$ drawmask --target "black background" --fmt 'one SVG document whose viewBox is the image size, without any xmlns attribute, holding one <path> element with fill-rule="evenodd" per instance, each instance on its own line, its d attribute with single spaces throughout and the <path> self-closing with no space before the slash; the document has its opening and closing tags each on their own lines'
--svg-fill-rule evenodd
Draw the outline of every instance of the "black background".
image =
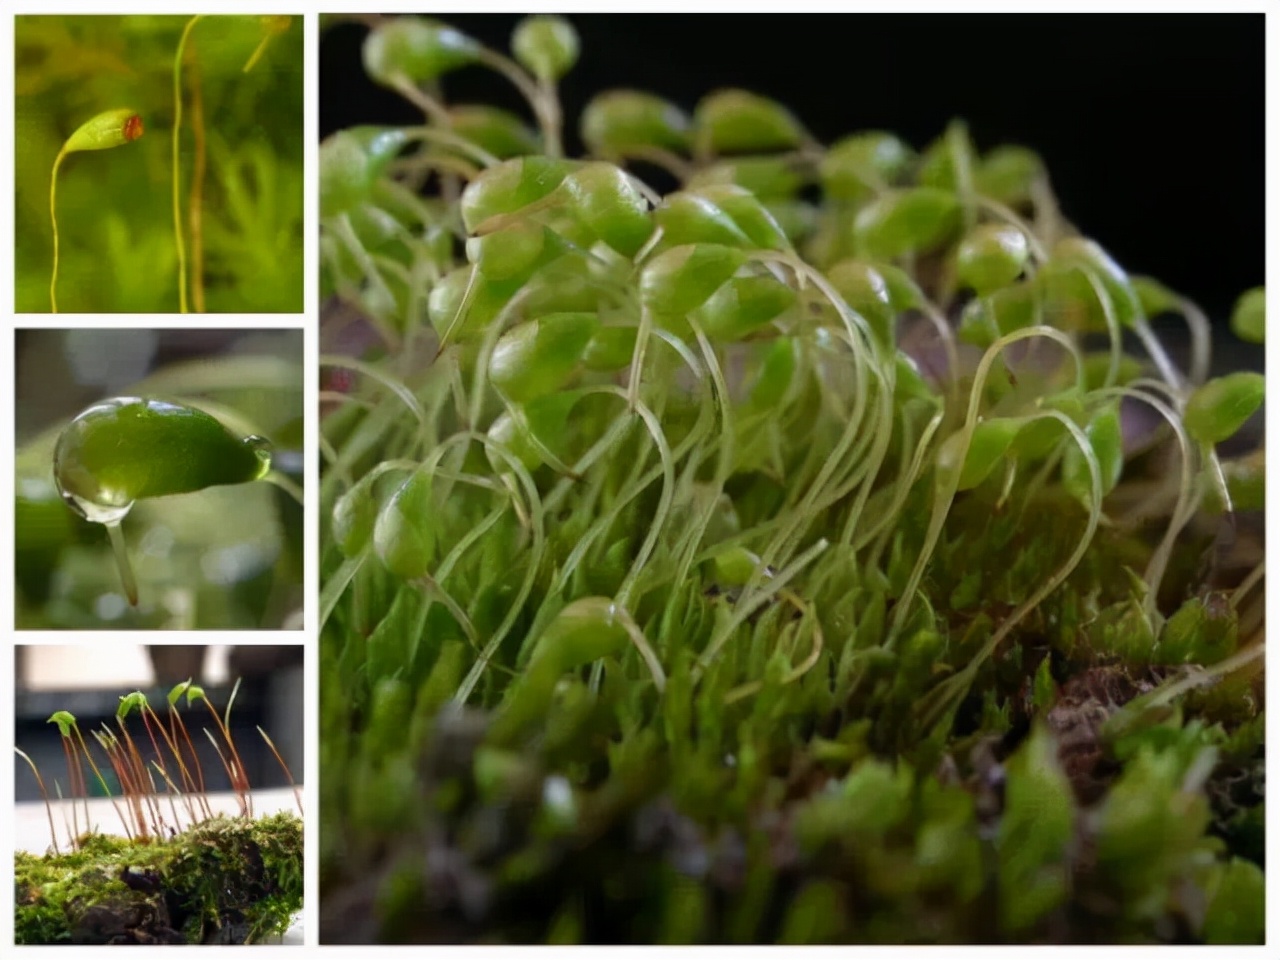
<svg viewBox="0 0 1280 960">
<path fill-rule="evenodd" d="M 1200 303 L 1217 323 L 1224 322 L 1237 294 L 1264 281 L 1264 17 L 1260 14 L 1195 15 L 1183 14 L 725 14 L 572 14 L 582 39 L 582 59 L 560 85 L 570 131 L 589 96 L 607 87 L 630 86 L 651 90 L 691 110 L 702 94 L 722 86 L 741 86 L 783 101 L 825 143 L 858 129 L 890 129 L 918 148 L 926 146 L 954 116 L 967 120 L 979 149 L 1014 141 L 1039 151 L 1047 163 L 1065 215 L 1133 272 L 1154 275 Z M 407 104 L 366 80 L 359 58 L 365 26 L 343 22 L 327 29 L 321 41 L 321 135 L 354 123 L 407 123 L 419 116 Z M 521 110 L 522 102 L 506 81 L 477 68 L 444 78 L 448 102 L 486 102 Z M 505 53 L 517 15 L 431 13 Z"/>
</svg>

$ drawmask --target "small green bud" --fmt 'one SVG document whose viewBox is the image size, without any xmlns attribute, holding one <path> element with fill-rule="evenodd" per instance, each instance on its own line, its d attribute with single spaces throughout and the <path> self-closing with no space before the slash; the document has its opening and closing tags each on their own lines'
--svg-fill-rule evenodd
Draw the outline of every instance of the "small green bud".
<svg viewBox="0 0 1280 960">
<path fill-rule="evenodd" d="M 611 163 L 594 162 L 586 164 L 566 177 L 564 186 L 573 198 L 573 210 L 578 219 L 607 245 L 627 258 L 633 257 L 650 237 L 654 228 L 648 212 L 648 204 L 626 173 Z"/>
<path fill-rule="evenodd" d="M 656 314 L 682 317 L 701 306 L 747 261 L 745 255 L 738 249 L 722 245 L 702 243 L 676 247 L 665 251 L 646 263 L 640 278 L 640 295 L 642 303 Z"/>
<path fill-rule="evenodd" d="M 404 16 L 392 19 L 374 28 L 364 40 L 363 61 L 367 74 L 379 84 L 390 85 L 401 78 L 419 85 L 436 79 L 444 74 L 477 62 L 481 47 L 475 40 L 453 28 L 429 18 Z"/>
<path fill-rule="evenodd" d="M 964 430 L 957 430 L 940 446 L 936 461 L 938 482 L 941 483 L 958 474 L 957 491 L 973 489 L 987 478 L 1007 452 L 1025 421 L 1013 418 L 996 418 L 977 422 L 967 449 L 963 445 Z"/>
<path fill-rule="evenodd" d="M 827 273 L 828 279 L 847 304 L 866 319 L 883 345 L 888 346 L 895 342 L 895 328 L 896 312 L 892 303 L 888 284 L 882 272 L 866 261 L 847 259 L 839 262 L 830 268 Z"/>
<path fill-rule="evenodd" d="M 854 223 L 854 234 L 860 249 L 873 258 L 892 259 L 910 253 L 922 253 L 934 249 L 951 238 L 960 226 L 961 212 L 959 200 L 954 193 L 936 188 L 921 187 L 886 193 L 859 211 Z"/>
<path fill-rule="evenodd" d="M 466 244 L 466 254 L 469 261 L 475 264 L 484 277 L 492 282 L 515 281 L 526 279 L 543 260 L 552 233 L 541 224 L 530 220 L 521 220 L 491 233 L 469 239 Z"/>
<path fill-rule="evenodd" d="M 790 336 L 777 337 L 766 349 L 759 365 L 759 371 L 748 393 L 747 408 L 753 411 L 771 410 L 781 404 L 791 389 L 802 361 L 802 347 L 799 338 Z"/>
<path fill-rule="evenodd" d="M 980 297 L 1008 285 L 1018 278 L 1026 263 L 1029 251 L 1027 239 L 1020 229 L 1004 224 L 983 224 L 971 231 L 961 242 L 956 253 L 957 276 L 961 283 L 972 288 Z"/>
<path fill-rule="evenodd" d="M 528 16 L 517 24 L 511 40 L 511 49 L 517 61 L 542 81 L 549 82 L 557 80 L 569 71 L 578 60 L 580 49 L 578 33 L 570 22 L 563 17 L 551 15 Z"/>
<path fill-rule="evenodd" d="M 371 541 L 379 507 L 372 492 L 374 475 L 367 475 L 355 484 L 335 502 L 332 521 L 332 533 L 334 541 L 345 556 L 352 557 L 359 555 Z"/>
<path fill-rule="evenodd" d="M 804 162 L 789 156 L 744 156 L 707 165 L 694 172 L 685 183 L 686 190 L 696 191 L 705 186 L 731 184 L 741 187 L 763 201 L 791 199 L 810 179 Z"/>
<path fill-rule="evenodd" d="M 415 580 L 427 574 L 434 558 L 435 538 L 433 526 L 437 509 L 432 497 L 432 476 L 424 471 L 417 470 L 398 487 L 378 514 L 374 530 L 374 544 L 377 555 L 388 571 L 403 580 Z"/>
<path fill-rule="evenodd" d="M 593 154 L 607 158 L 617 158 L 652 148 L 680 152 L 688 150 L 690 121 L 686 114 L 668 101 L 644 92 L 632 90 L 611 90 L 597 95 L 585 107 L 580 120 L 580 132 L 584 143 Z"/>
<path fill-rule="evenodd" d="M 1123 472 L 1123 443 L 1118 403 L 1112 401 L 1092 416 L 1083 429 L 1099 465 L 1102 495 L 1106 496 L 1116 487 Z M 1089 507 L 1091 496 L 1091 483 L 1088 463 L 1078 445 L 1073 441 L 1066 446 L 1062 469 L 1064 486 L 1074 496 Z"/>
<path fill-rule="evenodd" d="M 1045 176 L 1044 165 L 1038 154 L 1024 147 L 1006 145 L 994 148 L 980 162 L 975 172 L 975 185 L 979 193 L 1012 207 L 1021 208 L 1030 203 L 1034 185 Z"/>
<path fill-rule="evenodd" d="M 62 148 L 62 153 L 103 150 L 125 145 L 141 137 L 144 131 L 143 120 L 131 107 L 106 111 L 95 116 L 83 124 L 67 138 Z"/>
<path fill-rule="evenodd" d="M 218 420 L 199 409 L 160 400 L 124 397 L 98 402 L 80 413 L 59 435 L 54 456 L 54 478 L 60 493 L 70 506 L 83 514 L 86 507 L 125 508 L 136 500 L 193 492 L 212 486 L 238 484 L 260 479 L 270 468 L 270 446 L 262 437 L 237 437 Z"/>
<path fill-rule="evenodd" d="M 320 202 L 322 218 L 350 211 L 368 200 L 374 184 L 383 174 L 407 142 L 407 133 L 401 129 L 375 126 L 360 126 L 337 132 L 327 138 L 320 146 Z"/>
<path fill-rule="evenodd" d="M 741 232 L 746 235 L 753 247 L 757 249 L 787 250 L 791 247 L 785 233 L 759 199 L 744 188 L 730 184 L 703 186 L 696 193 L 714 204 L 720 210 L 727 215 Z"/>
<path fill-rule="evenodd" d="M 764 565 L 763 560 L 756 554 L 741 547 L 730 547 L 715 554 L 712 559 L 712 573 L 715 583 L 726 588 L 744 588 L 758 570 L 762 569 Z"/>
<path fill-rule="evenodd" d="M 1131 328 L 1140 317 L 1144 316 L 1138 296 L 1125 271 L 1103 248 L 1094 241 L 1081 237 L 1069 237 L 1059 242 L 1053 250 L 1052 259 L 1055 265 L 1083 267 L 1098 278 L 1109 296 L 1120 328 Z M 1087 295 L 1091 310 L 1097 309 L 1091 287 Z"/>
<path fill-rule="evenodd" d="M 798 148 L 804 138 L 804 130 L 791 112 L 776 101 L 740 89 L 726 89 L 711 93 L 700 101 L 694 112 L 694 125 L 701 152 L 713 154 L 734 153 L 760 153 Z"/>
<path fill-rule="evenodd" d="M 667 195 L 654 212 L 654 221 L 663 231 L 662 242 L 669 247 L 700 243 L 711 243 L 746 248 L 750 248 L 750 240 L 728 215 L 709 199 L 696 193 L 680 191 Z"/>
<path fill-rule="evenodd" d="M 712 340 L 724 342 L 742 339 L 779 316 L 796 302 L 796 292 L 773 276 L 733 277 L 717 290 L 705 304 L 694 312 L 701 327 Z"/>
<path fill-rule="evenodd" d="M 921 158 L 917 174 L 917 183 L 922 186 L 933 187 L 951 191 L 959 191 L 962 187 L 962 169 L 968 169 L 970 178 L 977 165 L 977 156 L 966 123 L 954 119 L 943 133 L 927 148 Z"/>
<path fill-rule="evenodd" d="M 442 336 L 454 323 L 466 302 L 466 313 L 453 329 L 451 339 L 455 342 L 466 342 L 480 339 L 501 310 L 509 301 L 515 289 L 515 284 L 497 282 L 478 273 L 472 280 L 473 266 L 461 266 L 451 271 L 432 287 L 427 300 L 428 316 L 437 333 Z M 469 285 L 472 289 L 468 303 L 466 299 Z"/>
<path fill-rule="evenodd" d="M 868 197 L 876 191 L 897 182 L 908 168 L 913 158 L 913 153 L 908 145 L 892 134 L 880 131 L 868 131 L 843 138 L 831 146 L 824 155 L 820 165 L 820 175 L 825 194 L 835 200 L 858 201 Z"/>
<path fill-rule="evenodd" d="M 546 315 L 526 322 L 503 334 L 494 349 L 489 366 L 489 379 L 512 402 L 521 403 L 555 392 L 567 384 L 577 370 L 588 345 L 599 324 L 598 315 L 591 313 L 562 313 Z"/>
<path fill-rule="evenodd" d="M 506 161 L 485 170 L 468 184 L 459 201 L 464 225 L 469 233 L 475 233 L 480 225 L 493 217 L 516 212 L 552 193 L 578 164 L 572 161 L 559 160 L 541 156 L 526 156 Z"/>
</svg>

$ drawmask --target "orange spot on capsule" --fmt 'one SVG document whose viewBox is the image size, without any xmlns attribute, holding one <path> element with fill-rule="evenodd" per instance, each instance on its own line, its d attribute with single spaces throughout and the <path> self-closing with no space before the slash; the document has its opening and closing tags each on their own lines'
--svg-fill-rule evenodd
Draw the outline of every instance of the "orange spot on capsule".
<svg viewBox="0 0 1280 960">
<path fill-rule="evenodd" d="M 141 116 L 136 114 L 129 117 L 125 122 L 123 128 L 123 135 L 126 142 L 131 142 L 142 136 L 144 132 L 144 126 Z"/>
</svg>

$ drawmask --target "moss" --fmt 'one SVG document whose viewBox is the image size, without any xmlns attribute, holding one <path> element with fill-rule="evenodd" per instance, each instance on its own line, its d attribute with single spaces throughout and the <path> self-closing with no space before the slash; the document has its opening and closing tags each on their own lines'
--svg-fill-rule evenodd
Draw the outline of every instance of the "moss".
<svg viewBox="0 0 1280 960">
<path fill-rule="evenodd" d="M 601 237 L 580 260 L 549 240 L 584 246 L 589 178 L 571 172 L 547 202 L 515 196 L 560 162 L 534 157 L 471 177 L 462 204 L 503 206 L 500 222 L 544 239 L 550 256 L 497 318 L 457 306 L 458 336 L 427 350 L 371 345 L 334 382 L 353 395 L 324 422 L 333 451 L 322 478 L 321 509 L 333 534 L 321 555 L 322 943 L 1113 943 L 1260 942 L 1263 799 L 1260 610 L 1235 604 L 1262 572 L 1226 520 L 1200 508 L 1217 469 L 1178 421 L 1207 352 L 1195 346 L 1188 376 L 1175 369 L 1137 307 L 1136 280 L 1059 218 L 1046 171 L 1026 150 L 980 153 L 957 122 L 920 159 L 879 170 L 864 135 L 822 154 L 737 156 L 795 173 L 783 199 L 701 187 L 729 109 L 787 117 L 781 106 L 712 93 L 688 119 L 697 151 L 671 165 L 685 195 L 655 205 L 653 247 L 636 259 Z M 340 301 L 418 346 L 432 341 L 406 276 L 509 278 L 484 230 L 453 251 L 391 246 L 329 220 L 321 225 L 330 251 L 369 243 L 367 270 L 327 252 L 322 267 Z M 493 386 L 493 343 L 537 336 L 529 296 L 568 275 L 596 292 L 581 306 L 637 344 L 608 371 L 585 359 L 562 390 L 519 401 Z M 1025 231 L 1033 270 L 1018 255 L 1001 288 L 977 297 L 956 277 L 957 209 L 982 230 Z M 764 280 L 766 267 L 795 297 L 748 337 L 744 281 Z M 806 205 L 814 232 L 784 241 L 759 230 L 766 198 Z M 1151 360 L 1092 351 L 1088 333 L 1133 326 Z M 1146 373 L 1156 431 L 1110 385 Z M 436 484 L 417 512 L 390 494 L 409 466 Z M 923 312 L 984 356 L 922 341 L 910 328 Z M 454 226 L 457 204 L 405 217 L 406 234 Z M 533 426 L 543 402 L 573 408 L 553 429 Z M 347 535 L 360 498 L 375 549 Z M 694 195 L 711 223 L 678 213 Z M 865 263 L 867 255 L 911 250 L 893 263 Z M 402 216 L 369 191 L 366 210 Z M 517 444 L 504 417 L 530 422 Z M 390 171 L 381 186 L 418 189 Z M 736 297 L 742 317 L 718 315 Z"/>
<path fill-rule="evenodd" d="M 256 943 L 283 932 L 303 903 L 302 822 L 289 812 L 254 820 L 214 817 L 166 841 L 140 842 L 104 835 L 84 836 L 77 851 L 60 855 L 15 854 L 15 935 L 17 944 L 200 943 Z"/>
</svg>

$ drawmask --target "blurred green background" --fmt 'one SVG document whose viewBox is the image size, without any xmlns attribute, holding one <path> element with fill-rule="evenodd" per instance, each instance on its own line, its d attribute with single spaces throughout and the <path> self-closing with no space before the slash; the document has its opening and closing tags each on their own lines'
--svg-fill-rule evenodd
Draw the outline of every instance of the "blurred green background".
<svg viewBox="0 0 1280 960">
<path fill-rule="evenodd" d="M 85 121 L 105 110 L 130 106 L 142 116 L 145 132 L 139 140 L 116 149 L 68 154 L 58 175 L 57 204 L 60 250 L 58 305 L 61 312 L 179 312 L 178 279 L 172 216 L 171 140 L 174 116 L 172 70 L 179 39 L 190 16 L 19 16 L 15 18 L 16 155 L 15 160 L 15 310 L 48 313 L 53 250 L 48 195 L 53 163 L 65 139 Z M 197 156 L 194 94 L 197 83 L 204 117 L 206 171 L 202 192 L 205 306 L 207 312 L 301 312 L 303 305 L 302 219 L 303 205 L 303 35 L 301 18 L 294 16 L 247 74 L 242 70 L 264 36 L 266 19 L 258 16 L 210 16 L 196 23 L 188 41 L 180 158 L 184 223 Z"/>
<path fill-rule="evenodd" d="M 209 488 L 195 493 L 138 501 L 122 524 L 139 584 L 140 605 L 129 607 L 103 525 L 86 522 L 63 503 L 53 482 L 52 457 L 58 433 L 67 422 L 93 402 L 117 395 L 166 398 L 204 409 L 238 434 L 257 433 L 273 442 L 273 466 L 300 488 L 303 479 L 303 342 L 301 330 L 111 330 L 17 330 L 16 334 L 16 625 L 18 629 L 300 629 L 303 605 L 303 509 L 286 491 L 266 481 Z"/>
</svg>

